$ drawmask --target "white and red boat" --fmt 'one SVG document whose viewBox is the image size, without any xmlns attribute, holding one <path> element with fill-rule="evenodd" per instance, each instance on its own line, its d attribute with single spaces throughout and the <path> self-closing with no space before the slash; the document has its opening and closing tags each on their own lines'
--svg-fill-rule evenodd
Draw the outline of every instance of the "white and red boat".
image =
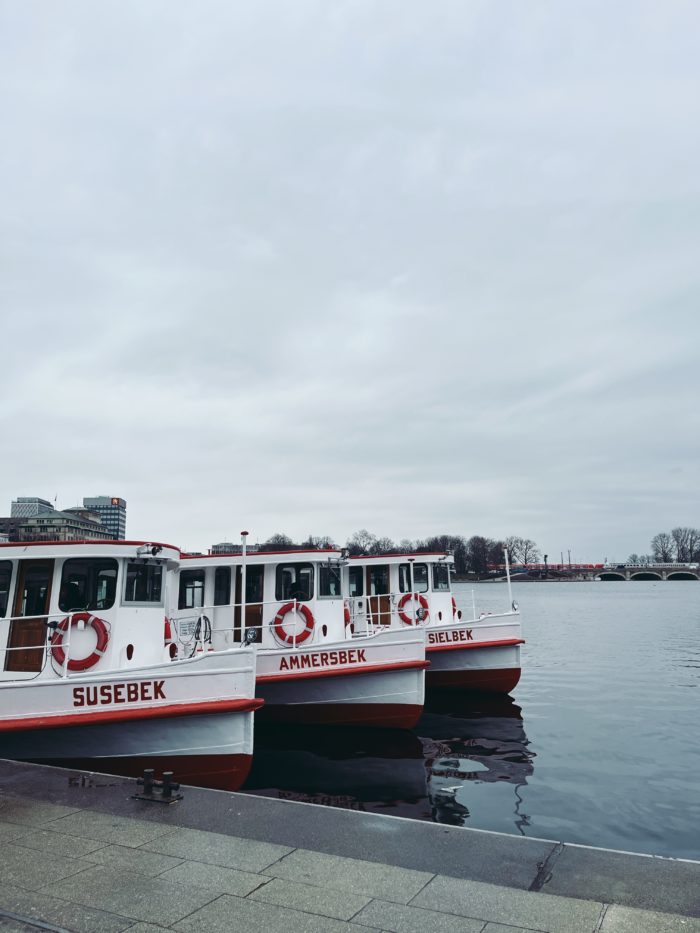
<svg viewBox="0 0 700 933">
<path fill-rule="evenodd" d="M 405 554 L 351 557 L 346 571 L 352 621 L 358 631 L 378 618 L 394 630 L 424 628 L 426 632 L 426 656 L 430 663 L 426 676 L 427 687 L 450 687 L 483 692 L 508 693 L 517 685 L 521 672 L 520 649 L 522 643 L 520 617 L 516 604 L 512 602 L 508 611 L 500 613 L 479 613 L 458 607 L 451 589 L 452 555 L 442 553 Z"/>
<path fill-rule="evenodd" d="M 173 771 L 180 782 L 237 790 L 251 767 L 253 747 L 253 714 L 263 703 L 255 697 L 255 648 L 235 643 L 216 653 L 178 656 L 166 610 L 169 586 L 177 582 L 180 550 L 167 544 L 113 541 L 0 544 L 0 757 L 84 768 L 111 773 L 137 775 L 147 768 Z"/>
<path fill-rule="evenodd" d="M 357 631 L 352 624 L 342 587 L 344 557 L 338 549 L 243 553 L 239 555 L 182 556 L 177 604 L 170 607 L 182 650 L 218 651 L 249 640 L 257 643 L 257 694 L 265 700 L 262 721 L 321 723 L 410 728 L 418 721 L 424 704 L 425 660 L 425 631 L 420 627 L 391 628 L 379 622 Z"/>
</svg>

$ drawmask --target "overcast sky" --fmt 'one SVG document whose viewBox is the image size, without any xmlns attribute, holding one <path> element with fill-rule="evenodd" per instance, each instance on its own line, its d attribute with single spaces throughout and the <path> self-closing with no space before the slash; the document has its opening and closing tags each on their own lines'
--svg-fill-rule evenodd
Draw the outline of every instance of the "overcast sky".
<svg viewBox="0 0 700 933">
<path fill-rule="evenodd" d="M 426 2 L 422 0 L 289 0 L 285 2 L 0 1 L 0 302 L 2 313 L 0 514 L 17 495 L 58 496 L 59 508 L 99 493 L 127 498 L 127 534 L 200 549 L 249 529 L 253 541 L 278 532 L 346 538 L 360 527 L 399 540 L 438 533 L 531 536 L 548 554 L 590 560 L 648 551 L 651 535 L 679 524 L 700 525 L 698 379 L 700 320 L 700 7 L 694 2 Z"/>
</svg>

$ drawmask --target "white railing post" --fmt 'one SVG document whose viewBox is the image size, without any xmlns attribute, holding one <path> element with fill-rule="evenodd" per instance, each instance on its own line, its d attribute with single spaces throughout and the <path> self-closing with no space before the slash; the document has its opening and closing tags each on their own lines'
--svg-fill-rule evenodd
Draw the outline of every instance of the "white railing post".
<svg viewBox="0 0 700 933">
<path fill-rule="evenodd" d="M 247 541 L 248 531 L 241 531 L 241 595 L 240 601 L 241 621 L 241 643 L 245 643 L 246 621 L 246 584 L 247 580 L 246 569 Z"/>
<path fill-rule="evenodd" d="M 414 564 L 415 558 L 408 557 L 409 567 L 409 571 L 410 581 L 409 581 L 411 596 L 412 614 L 414 627 L 416 624 L 416 597 L 414 581 Z"/>
</svg>

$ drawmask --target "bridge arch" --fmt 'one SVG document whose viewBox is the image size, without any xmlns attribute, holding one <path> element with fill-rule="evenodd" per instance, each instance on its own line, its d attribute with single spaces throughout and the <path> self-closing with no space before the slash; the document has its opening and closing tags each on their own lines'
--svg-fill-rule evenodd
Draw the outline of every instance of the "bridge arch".
<svg viewBox="0 0 700 933">
<path fill-rule="evenodd" d="M 613 571 L 604 571 L 598 575 L 597 579 L 603 581 L 625 581 L 626 579 L 624 573 Z"/>
<path fill-rule="evenodd" d="M 698 576 L 690 571 L 675 571 L 667 574 L 667 580 L 698 580 Z"/>
<path fill-rule="evenodd" d="M 663 576 L 659 573 L 648 570 L 636 572 L 630 575 L 630 580 L 637 580 L 648 581 L 650 580 L 659 581 L 663 580 Z"/>
</svg>

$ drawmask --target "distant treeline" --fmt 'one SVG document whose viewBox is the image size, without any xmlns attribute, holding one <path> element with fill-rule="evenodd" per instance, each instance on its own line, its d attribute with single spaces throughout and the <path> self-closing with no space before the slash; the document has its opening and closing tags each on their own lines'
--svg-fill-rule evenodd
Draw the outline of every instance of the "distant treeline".
<svg viewBox="0 0 700 933">
<path fill-rule="evenodd" d="M 533 540 L 511 535 L 502 541 L 477 535 L 468 538 L 451 535 L 439 535 L 417 540 L 403 539 L 397 543 L 387 537 L 378 537 L 363 528 L 353 534 L 346 543 L 349 554 L 354 556 L 404 553 L 439 552 L 450 551 L 454 554 L 455 569 L 458 574 L 470 573 L 485 574 L 490 566 L 503 564 L 503 549 L 507 547 L 512 563 L 533 563 L 538 561 L 540 556 L 539 549 Z M 304 541 L 296 543 L 285 534 L 275 534 L 258 547 L 260 551 L 267 551 L 291 549 L 296 547 L 307 548 L 338 547 L 331 536 L 309 536 Z"/>
<path fill-rule="evenodd" d="M 640 565 L 653 562 L 669 563 L 673 562 L 682 563 L 696 562 L 700 561 L 700 529 L 689 527 L 677 527 L 668 532 L 660 532 L 651 539 L 651 555 L 645 555 L 631 554 L 628 559 L 628 563 Z"/>
</svg>

